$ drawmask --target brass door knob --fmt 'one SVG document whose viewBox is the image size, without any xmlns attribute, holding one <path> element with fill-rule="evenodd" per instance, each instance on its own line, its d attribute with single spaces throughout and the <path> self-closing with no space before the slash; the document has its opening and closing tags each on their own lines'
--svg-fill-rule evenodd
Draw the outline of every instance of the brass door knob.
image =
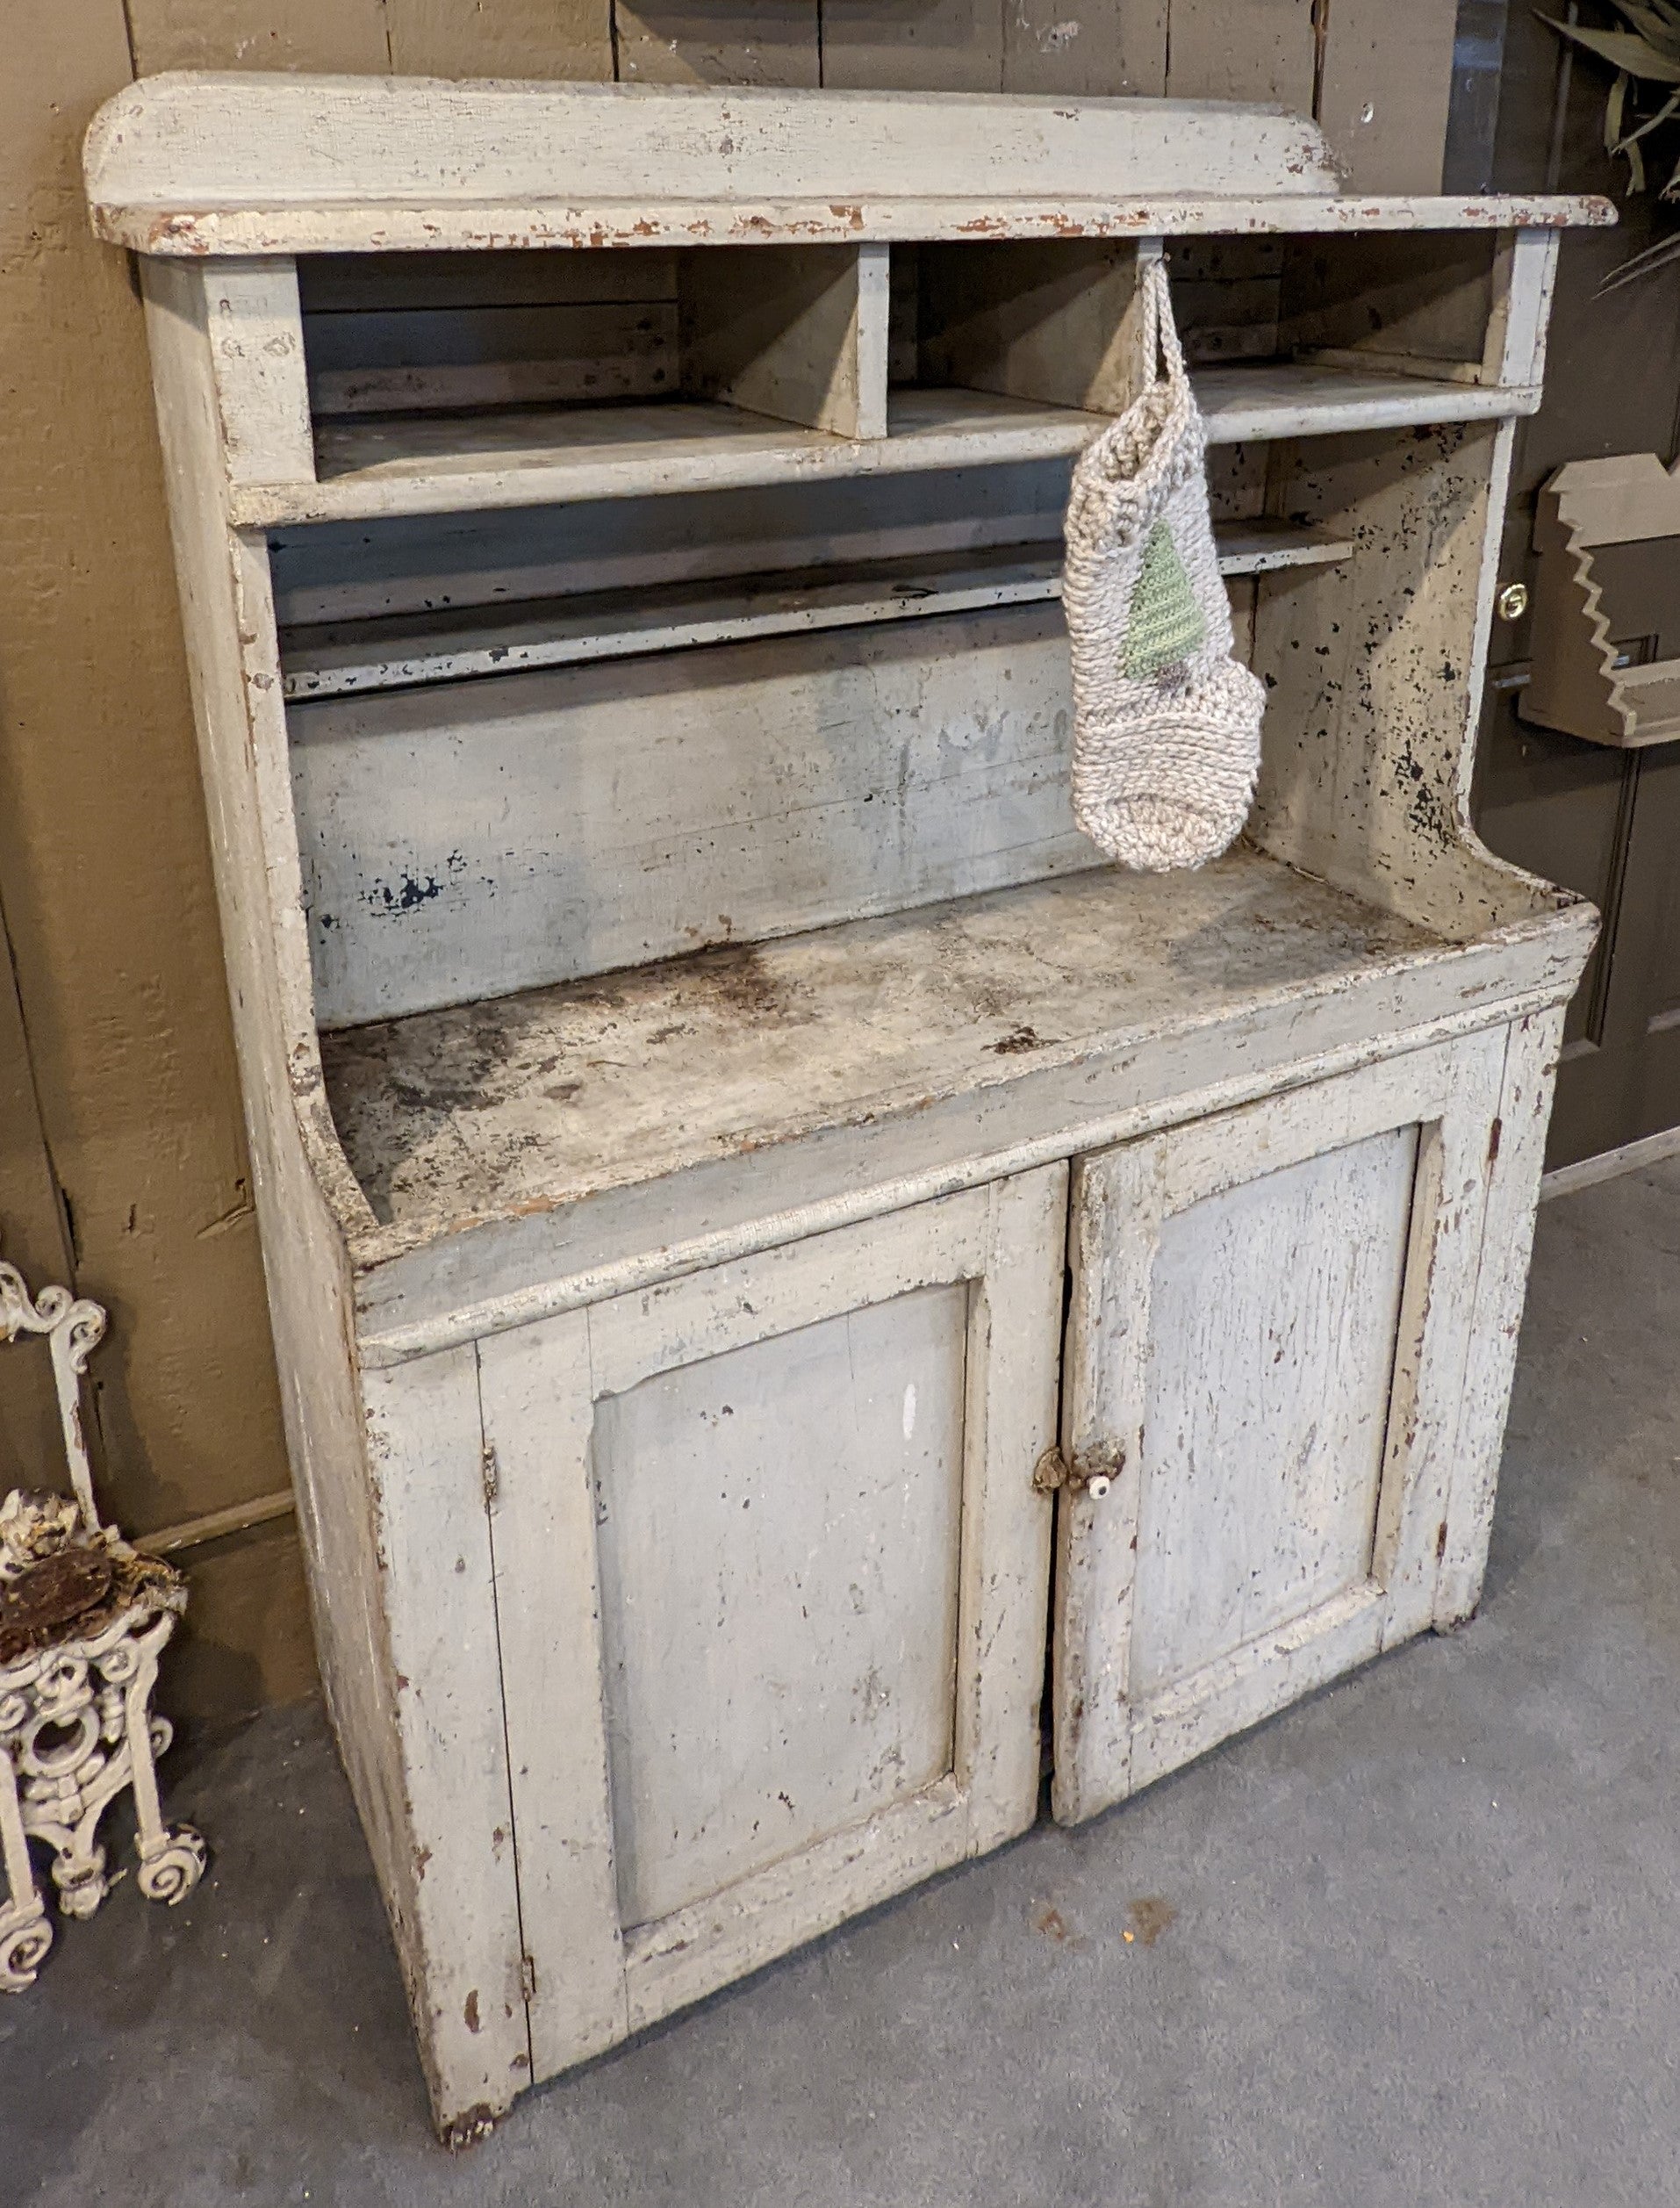
<svg viewBox="0 0 1680 2208">
<path fill-rule="evenodd" d="M 1529 592 L 1526 584 L 1518 582 L 1507 585 L 1499 593 L 1495 605 L 1500 619 L 1512 623 L 1521 618 L 1528 609 Z"/>
</svg>

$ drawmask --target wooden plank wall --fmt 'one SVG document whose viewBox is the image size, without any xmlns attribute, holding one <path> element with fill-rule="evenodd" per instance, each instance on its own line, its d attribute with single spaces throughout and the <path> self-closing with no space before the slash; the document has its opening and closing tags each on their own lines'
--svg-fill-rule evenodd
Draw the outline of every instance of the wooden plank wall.
<svg viewBox="0 0 1680 2208">
<path fill-rule="evenodd" d="M 1368 188 L 1434 189 L 1445 133 L 1454 0 L 11 0 L 9 66 L 0 83 L 0 886 L 12 959 L 0 967 L 0 1247 L 111 1305 L 112 1341 L 97 1362 L 98 1424 L 109 1506 L 133 1534 L 256 1519 L 181 1551 L 195 1586 L 191 1629 L 166 1692 L 177 1711 L 226 1715 L 306 1690 L 313 1673 L 300 1572 L 289 1521 L 273 1500 L 288 1485 L 169 549 L 142 325 L 131 269 L 89 237 L 79 186 L 79 140 L 94 109 L 134 75 L 190 67 L 1252 97 L 1319 109 L 1355 183 Z M 7 1476 L 39 1445 L 42 1402 L 32 1377 L 0 1363 Z"/>
</svg>

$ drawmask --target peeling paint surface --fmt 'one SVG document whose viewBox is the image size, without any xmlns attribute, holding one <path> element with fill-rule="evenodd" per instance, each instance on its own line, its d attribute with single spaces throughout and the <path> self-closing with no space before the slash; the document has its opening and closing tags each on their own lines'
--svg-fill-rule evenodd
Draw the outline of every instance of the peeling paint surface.
<svg viewBox="0 0 1680 2208">
<path fill-rule="evenodd" d="M 1348 984 L 1399 960 L 1441 957 L 1445 946 L 1424 931 L 1242 849 L 1201 872 L 1146 878 L 1105 867 L 1066 879 L 751 946 L 727 947 L 648 967 L 324 1036 L 323 1058 L 333 1112 L 351 1164 L 377 1216 L 409 1247 L 467 1221 L 562 1204 L 596 1189 L 638 1181 L 960 1090 L 991 1086 L 1175 1022 L 1200 1023 L 1264 993 Z"/>
</svg>

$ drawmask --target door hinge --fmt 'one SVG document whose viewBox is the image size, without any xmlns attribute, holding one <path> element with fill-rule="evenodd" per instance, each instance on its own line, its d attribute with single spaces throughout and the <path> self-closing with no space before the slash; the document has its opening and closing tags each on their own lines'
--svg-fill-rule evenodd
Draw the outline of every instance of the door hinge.
<svg viewBox="0 0 1680 2208">
<path fill-rule="evenodd" d="M 1125 1464 L 1124 1449 L 1116 1450 L 1110 1458 L 1092 1462 L 1070 1464 L 1059 1447 L 1053 1445 L 1043 1452 L 1033 1471 L 1032 1485 L 1036 1492 L 1048 1494 L 1060 1489 L 1088 1493 L 1094 1500 L 1105 1497 Z"/>
<path fill-rule="evenodd" d="M 499 1475 L 497 1454 L 493 1445 L 487 1442 L 482 1448 L 481 1464 L 484 1493 L 486 1506 L 493 1505 L 498 1499 L 499 1488 Z"/>
<path fill-rule="evenodd" d="M 535 2000 L 536 1996 L 536 1971 L 534 1959 L 528 1953 L 522 1953 L 520 1962 L 520 1980 L 521 1996 L 528 2004 Z"/>
</svg>

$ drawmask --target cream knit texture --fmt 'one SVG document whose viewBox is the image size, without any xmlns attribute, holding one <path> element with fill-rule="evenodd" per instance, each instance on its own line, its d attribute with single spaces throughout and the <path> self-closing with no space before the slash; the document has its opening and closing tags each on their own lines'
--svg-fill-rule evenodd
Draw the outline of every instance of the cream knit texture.
<svg viewBox="0 0 1680 2208">
<path fill-rule="evenodd" d="M 1075 470 L 1066 518 L 1064 605 L 1071 642 L 1075 712 L 1072 795 L 1076 823 L 1110 858 L 1145 872 L 1197 867 L 1221 854 L 1238 835 L 1254 797 L 1265 687 L 1233 658 L 1229 601 L 1218 566 L 1209 509 L 1203 427 L 1191 392 L 1173 320 L 1165 271 L 1158 259 L 1143 270 L 1146 356 L 1152 377 L 1158 354 L 1167 371 L 1085 450 Z"/>
</svg>

